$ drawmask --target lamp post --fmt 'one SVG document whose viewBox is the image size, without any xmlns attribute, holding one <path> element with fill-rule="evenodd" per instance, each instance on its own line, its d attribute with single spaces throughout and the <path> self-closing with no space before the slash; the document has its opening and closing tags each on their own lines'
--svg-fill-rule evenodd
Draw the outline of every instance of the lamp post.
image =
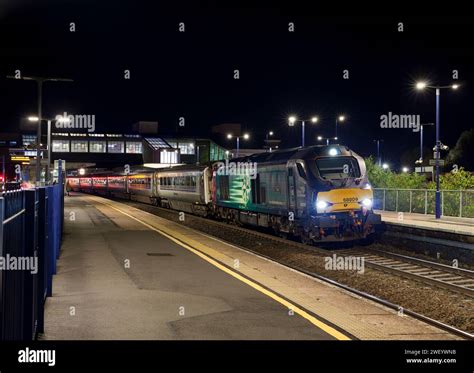
<svg viewBox="0 0 474 373">
<path fill-rule="evenodd" d="M 71 82 L 74 80 L 68 79 L 47 77 L 25 76 L 19 78 L 15 76 L 6 76 L 10 79 L 23 80 L 32 80 L 37 83 L 38 95 L 38 118 L 41 119 L 42 117 L 42 93 L 43 83 L 47 81 L 54 81 Z M 40 186 L 41 166 L 41 158 L 40 156 L 41 152 L 40 148 L 41 138 L 41 122 L 39 119 L 37 130 L 37 140 L 36 171 L 36 186 Z"/>
<path fill-rule="evenodd" d="M 305 121 L 310 121 L 314 124 L 318 122 L 318 117 L 316 116 L 314 116 L 308 120 L 307 119 L 303 120 L 299 120 L 295 117 L 297 116 L 290 116 L 288 119 L 288 123 L 290 127 L 294 126 L 297 121 L 300 121 L 302 125 L 302 132 L 301 137 L 302 147 L 306 146 L 305 145 Z"/>
<path fill-rule="evenodd" d="M 439 170 L 440 148 L 440 142 L 439 137 L 440 133 L 439 112 L 440 90 L 443 89 L 452 89 L 456 90 L 459 86 L 458 84 L 454 84 L 447 86 L 433 86 L 423 81 L 419 81 L 421 82 L 416 83 L 416 90 L 422 90 L 426 88 L 434 89 L 436 93 L 436 131 L 435 154 L 436 185 L 435 204 L 435 218 L 440 220 L 441 216 L 441 196 L 440 189 Z"/>
<path fill-rule="evenodd" d="M 236 136 L 236 142 L 237 158 L 239 157 L 240 147 L 240 136 Z M 246 140 L 248 140 L 250 136 L 248 135 L 250 134 L 246 133 L 243 136 L 243 138 Z M 228 134 L 227 137 L 228 139 L 232 139 L 233 137 L 233 135 L 232 134 Z"/>
<path fill-rule="evenodd" d="M 381 142 L 385 141 L 382 139 L 375 139 L 373 140 L 376 144 L 377 150 L 377 165 L 380 166 L 381 166 L 382 162 L 381 155 Z"/>
<path fill-rule="evenodd" d="M 415 160 L 415 164 L 420 164 L 420 166 L 423 162 L 423 152 L 424 130 L 424 126 L 431 126 L 435 124 L 431 123 L 426 123 L 424 124 L 420 124 L 420 157 L 416 162 Z"/>
</svg>

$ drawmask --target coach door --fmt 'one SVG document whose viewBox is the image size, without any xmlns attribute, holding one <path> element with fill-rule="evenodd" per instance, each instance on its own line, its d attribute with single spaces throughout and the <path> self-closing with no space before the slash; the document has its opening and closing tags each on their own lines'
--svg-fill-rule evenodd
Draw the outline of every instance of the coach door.
<svg viewBox="0 0 474 373">
<path fill-rule="evenodd" d="M 297 215 L 296 194 L 296 185 L 294 171 L 294 167 L 295 166 L 291 165 L 288 168 L 288 206 L 289 212 L 293 212 L 293 216 L 296 217 Z"/>
</svg>

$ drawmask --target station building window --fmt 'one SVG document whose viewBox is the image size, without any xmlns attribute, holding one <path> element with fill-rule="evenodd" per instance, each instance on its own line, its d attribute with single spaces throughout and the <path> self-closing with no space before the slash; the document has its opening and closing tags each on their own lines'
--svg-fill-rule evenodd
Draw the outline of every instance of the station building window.
<svg viewBox="0 0 474 373">
<path fill-rule="evenodd" d="M 93 153 L 105 153 L 106 151 L 106 142 L 104 141 L 90 141 L 89 144 L 90 152 Z"/>
<path fill-rule="evenodd" d="M 166 151 L 166 150 L 160 152 L 160 163 L 170 164 L 174 164 L 177 163 L 178 155 L 178 153 L 174 151 Z"/>
<path fill-rule="evenodd" d="M 53 140 L 52 143 L 52 152 L 69 152 L 69 140 Z"/>
<path fill-rule="evenodd" d="M 190 155 L 194 155 L 195 153 L 195 142 L 190 140 L 174 141 L 176 140 L 167 140 L 168 143 L 171 147 L 175 148 L 179 148 L 180 152 L 180 154 Z"/>
<path fill-rule="evenodd" d="M 82 140 L 71 140 L 71 152 L 82 152 L 80 153 L 88 152 L 88 141 Z"/>
<path fill-rule="evenodd" d="M 124 142 L 120 141 L 108 141 L 107 147 L 108 151 L 108 153 L 124 153 Z"/>
<path fill-rule="evenodd" d="M 142 143 L 143 142 L 126 142 L 126 153 L 133 154 L 140 154 L 143 152 Z"/>
</svg>

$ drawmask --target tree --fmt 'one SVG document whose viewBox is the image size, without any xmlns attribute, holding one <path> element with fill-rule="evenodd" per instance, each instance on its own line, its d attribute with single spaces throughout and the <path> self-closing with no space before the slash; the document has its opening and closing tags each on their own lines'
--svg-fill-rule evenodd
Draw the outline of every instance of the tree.
<svg viewBox="0 0 474 373">
<path fill-rule="evenodd" d="M 420 157 L 420 151 L 419 147 L 415 147 L 408 150 L 403 153 L 402 154 L 400 158 L 401 163 L 403 166 L 407 166 L 412 167 L 415 165 L 415 161 L 417 161 Z M 428 147 L 423 147 L 423 154 L 424 164 L 427 164 L 428 162 L 433 153 L 432 152 Z"/>
<path fill-rule="evenodd" d="M 463 167 L 468 170 L 474 170 L 474 128 L 463 132 L 459 138 L 455 146 L 449 153 L 447 158 L 447 162 L 450 166 L 455 164 L 459 167 Z"/>
</svg>

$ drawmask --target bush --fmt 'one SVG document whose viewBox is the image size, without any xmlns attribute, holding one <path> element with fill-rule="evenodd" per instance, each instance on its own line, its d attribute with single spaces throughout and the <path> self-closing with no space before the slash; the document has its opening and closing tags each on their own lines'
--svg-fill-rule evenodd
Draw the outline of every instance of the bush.
<svg viewBox="0 0 474 373">
<path fill-rule="evenodd" d="M 389 170 L 385 170 L 376 165 L 372 157 L 365 159 L 369 181 L 374 188 L 385 188 L 408 189 L 422 189 L 427 187 L 424 175 L 412 173 L 403 173 L 399 174 Z"/>
<path fill-rule="evenodd" d="M 396 204 L 397 196 L 397 191 L 385 191 L 385 208 L 386 210 L 424 213 L 425 205 L 425 198 L 427 203 L 427 213 L 433 214 L 435 206 L 435 194 L 436 184 L 431 181 L 427 181 L 423 175 L 408 173 L 397 174 L 389 170 L 384 170 L 380 167 L 376 165 L 371 157 L 365 159 L 369 181 L 374 188 L 409 189 L 428 189 L 427 194 L 423 191 L 398 191 L 398 205 Z M 463 217 L 474 217 L 474 175 L 460 167 L 460 169 L 440 175 L 440 190 L 443 191 L 443 214 L 446 216 L 459 216 L 460 212 L 460 205 L 462 201 L 461 212 Z M 374 206 L 377 208 L 382 208 L 383 193 L 375 191 L 374 196 Z M 463 191 L 461 197 L 459 192 L 454 192 L 459 190 Z M 410 207 L 410 198 L 411 200 L 411 210 Z"/>
</svg>

